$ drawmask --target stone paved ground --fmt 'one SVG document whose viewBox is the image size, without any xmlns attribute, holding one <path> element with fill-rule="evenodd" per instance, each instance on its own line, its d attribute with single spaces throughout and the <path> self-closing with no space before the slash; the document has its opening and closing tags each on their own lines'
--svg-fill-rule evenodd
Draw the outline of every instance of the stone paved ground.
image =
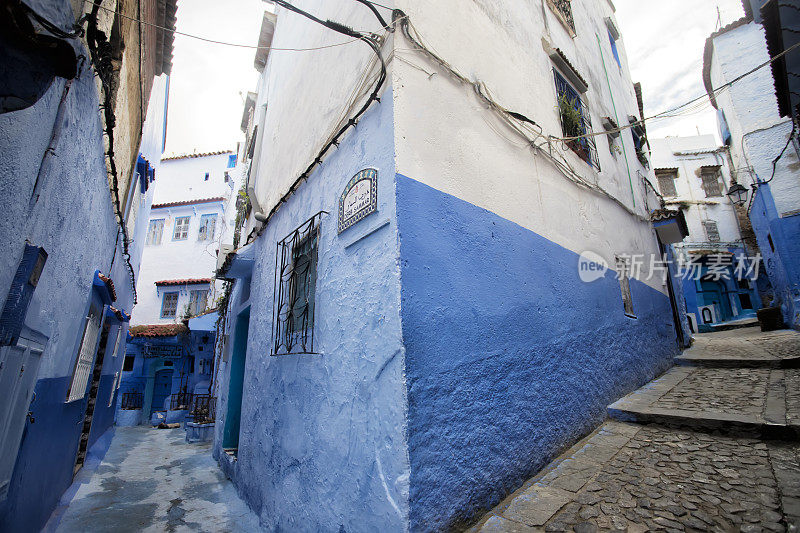
<svg viewBox="0 0 800 533">
<path fill-rule="evenodd" d="M 768 428 L 791 428 L 800 416 L 800 370 L 783 367 L 782 360 L 800 355 L 800 335 L 793 331 L 764 334 L 749 328 L 700 336 L 694 353 L 703 357 L 702 366 L 680 366 L 610 407 L 609 412 L 619 420 L 610 420 L 547 467 L 474 526 L 472 532 L 597 531 L 796 531 L 800 524 L 800 433 L 789 431 L 790 440 L 763 440 Z M 731 366 L 731 360 L 741 361 L 750 368 Z"/>
<path fill-rule="evenodd" d="M 44 529 L 48 532 L 125 532 L 129 531 L 164 532 L 206 531 L 211 532 L 246 532 L 259 531 L 259 520 L 238 497 L 232 484 L 223 475 L 211 456 L 210 444 L 186 444 L 183 429 L 160 430 L 143 427 L 120 427 L 108 431 L 91 450 L 86 465 L 78 474 Z"/>
</svg>

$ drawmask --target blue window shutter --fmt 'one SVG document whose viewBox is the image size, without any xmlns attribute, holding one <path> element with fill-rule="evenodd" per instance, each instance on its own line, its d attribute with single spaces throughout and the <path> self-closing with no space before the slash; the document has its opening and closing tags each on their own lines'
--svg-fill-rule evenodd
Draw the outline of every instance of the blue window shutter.
<svg viewBox="0 0 800 533">
<path fill-rule="evenodd" d="M 621 68 L 621 62 L 615 39 L 613 37 L 610 31 L 609 32 L 609 38 L 613 55 L 620 68 Z"/>
<path fill-rule="evenodd" d="M 47 258 L 47 254 L 43 249 L 26 243 L 22 259 L 14 276 L 0 319 L 0 345 L 15 345 L 23 325 L 30 301 L 37 284 Z"/>
<path fill-rule="evenodd" d="M 227 168 L 233 168 L 236 166 L 237 162 L 237 155 L 233 154 L 235 155 L 229 155 L 228 164 L 227 163 Z"/>
</svg>

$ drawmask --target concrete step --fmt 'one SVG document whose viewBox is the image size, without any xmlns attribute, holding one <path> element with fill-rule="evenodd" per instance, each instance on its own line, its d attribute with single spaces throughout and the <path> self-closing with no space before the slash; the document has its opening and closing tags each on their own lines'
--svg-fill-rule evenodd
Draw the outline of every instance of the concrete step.
<svg viewBox="0 0 800 533">
<path fill-rule="evenodd" d="M 675 359 L 676 364 L 709 368 L 756 368 L 785 369 L 800 368 L 800 333 L 792 330 L 784 330 L 764 333 L 757 328 L 748 328 L 712 334 L 695 335 L 692 346 Z"/>
<path fill-rule="evenodd" d="M 638 423 L 653 423 L 674 427 L 686 427 L 700 431 L 721 430 L 734 433 L 759 433 L 763 438 L 793 440 L 800 440 L 800 394 L 794 392 L 800 390 L 800 370 L 731 368 L 705 368 L 690 366 L 676 366 L 659 378 L 610 405 L 607 410 L 610 417 L 618 421 Z"/>
</svg>

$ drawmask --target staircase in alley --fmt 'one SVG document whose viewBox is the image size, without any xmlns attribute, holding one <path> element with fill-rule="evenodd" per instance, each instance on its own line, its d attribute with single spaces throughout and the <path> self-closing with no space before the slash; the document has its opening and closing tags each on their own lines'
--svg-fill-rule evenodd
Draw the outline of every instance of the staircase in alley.
<svg viewBox="0 0 800 533">
<path fill-rule="evenodd" d="M 697 335 L 693 346 L 676 359 L 676 365 L 664 375 L 608 407 L 609 421 L 553 462 L 480 521 L 471 531 L 493 532 L 574 531 L 579 532 L 612 531 L 794 531 L 800 523 L 800 335 L 794 331 L 762 332 L 755 327 Z"/>
</svg>

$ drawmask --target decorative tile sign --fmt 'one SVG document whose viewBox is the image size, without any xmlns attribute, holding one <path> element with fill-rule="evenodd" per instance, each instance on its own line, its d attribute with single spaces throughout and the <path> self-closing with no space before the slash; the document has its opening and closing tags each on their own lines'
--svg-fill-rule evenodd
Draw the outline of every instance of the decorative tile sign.
<svg viewBox="0 0 800 533">
<path fill-rule="evenodd" d="M 377 210 L 377 185 L 378 173 L 376 169 L 369 168 L 359 172 L 353 177 L 345 188 L 340 198 L 338 214 L 338 232 L 341 233 L 367 216 Z"/>
</svg>

